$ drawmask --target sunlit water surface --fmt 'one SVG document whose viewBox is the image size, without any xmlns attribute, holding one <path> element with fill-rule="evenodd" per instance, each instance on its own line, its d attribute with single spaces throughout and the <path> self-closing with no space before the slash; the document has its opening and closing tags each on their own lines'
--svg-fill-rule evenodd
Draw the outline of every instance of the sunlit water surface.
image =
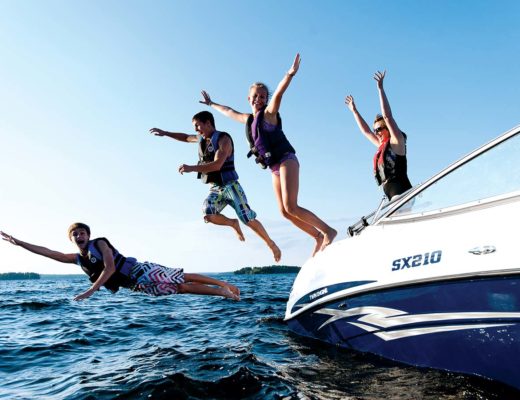
<svg viewBox="0 0 520 400">
<path fill-rule="evenodd" d="M 13 399 L 325 399 L 497 399 L 520 396 L 499 385 L 475 378 L 397 365 L 372 356 L 340 349 L 296 336 L 289 332 L 283 320 L 286 301 L 295 275 L 252 275 L 214 274 L 217 278 L 230 281 L 242 289 L 242 301 L 238 302 L 214 297 L 183 295 L 155 298 L 125 290 L 113 295 L 104 289 L 80 304 L 71 299 L 89 286 L 83 277 L 47 277 L 31 281 L 0 281 L 0 398 Z"/>
</svg>

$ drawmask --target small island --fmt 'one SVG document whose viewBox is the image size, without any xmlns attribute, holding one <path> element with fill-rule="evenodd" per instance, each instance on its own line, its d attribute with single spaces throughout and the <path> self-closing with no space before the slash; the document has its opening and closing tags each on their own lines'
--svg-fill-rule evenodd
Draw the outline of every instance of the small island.
<svg viewBox="0 0 520 400">
<path fill-rule="evenodd" d="M 7 273 L 0 273 L 0 280 L 35 280 L 40 279 L 40 275 L 36 273 L 30 272 L 11 272 Z"/>
<path fill-rule="evenodd" d="M 245 267 L 233 272 L 236 274 L 248 274 L 246 275 L 255 274 L 282 274 L 290 273 L 295 274 L 299 272 L 300 268 L 296 266 L 276 265 L 271 266 L 255 267 Z"/>
</svg>

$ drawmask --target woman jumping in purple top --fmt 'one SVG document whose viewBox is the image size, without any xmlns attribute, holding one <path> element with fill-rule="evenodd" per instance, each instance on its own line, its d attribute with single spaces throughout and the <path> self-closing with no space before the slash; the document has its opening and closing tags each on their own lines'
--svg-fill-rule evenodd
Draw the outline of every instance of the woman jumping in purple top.
<svg viewBox="0 0 520 400">
<path fill-rule="evenodd" d="M 199 102 L 212 107 L 226 116 L 246 125 L 246 130 L 251 149 L 250 154 L 254 155 L 257 163 L 264 167 L 269 167 L 272 172 L 273 189 L 282 215 L 299 228 L 314 238 L 316 242 L 313 253 L 323 249 L 332 242 L 337 234 L 336 230 L 331 227 L 310 211 L 298 205 L 299 175 L 299 163 L 294 150 L 282 131 L 281 120 L 279 113 L 282 97 L 299 68 L 301 59 L 299 54 L 297 54 L 292 65 L 281 81 L 270 99 L 268 89 L 265 84 L 257 82 L 250 87 L 248 98 L 252 113 L 241 113 L 227 106 L 213 102 L 206 91 L 202 91 L 203 100 Z"/>
</svg>

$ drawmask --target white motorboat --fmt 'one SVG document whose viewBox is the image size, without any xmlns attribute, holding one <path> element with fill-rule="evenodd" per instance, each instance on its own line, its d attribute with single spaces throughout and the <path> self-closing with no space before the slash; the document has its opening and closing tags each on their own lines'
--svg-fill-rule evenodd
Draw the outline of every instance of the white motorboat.
<svg viewBox="0 0 520 400">
<path fill-rule="evenodd" d="M 349 237 L 335 242 L 303 265 L 295 281 L 288 301 L 285 318 L 291 331 L 345 348 L 371 353 L 406 364 L 482 376 L 520 389 L 520 244 L 515 236 L 520 224 L 520 125 L 459 160 L 424 183 L 413 188 L 396 200 L 380 206 L 378 210 L 349 228 Z"/>
</svg>

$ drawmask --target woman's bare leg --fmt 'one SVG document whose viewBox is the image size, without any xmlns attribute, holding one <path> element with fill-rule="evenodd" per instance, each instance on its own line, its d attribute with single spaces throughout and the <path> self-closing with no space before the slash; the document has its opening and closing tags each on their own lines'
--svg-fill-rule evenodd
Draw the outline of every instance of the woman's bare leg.
<svg viewBox="0 0 520 400">
<path fill-rule="evenodd" d="M 291 215 L 320 231 L 323 235 L 323 242 L 321 246 L 322 250 L 333 241 L 338 232 L 323 221 L 310 211 L 298 205 L 299 179 L 299 163 L 295 160 L 287 160 L 280 165 L 280 186 L 281 194 L 284 210 Z"/>
<path fill-rule="evenodd" d="M 278 205 L 279 209 L 283 216 L 292 222 L 292 223 L 315 239 L 316 243 L 313 251 L 312 256 L 314 256 L 316 252 L 320 250 L 323 242 L 323 234 L 313 226 L 300 219 L 295 216 L 290 214 L 285 210 L 284 205 L 281 186 L 280 177 L 272 173 L 273 188 Z"/>
</svg>

